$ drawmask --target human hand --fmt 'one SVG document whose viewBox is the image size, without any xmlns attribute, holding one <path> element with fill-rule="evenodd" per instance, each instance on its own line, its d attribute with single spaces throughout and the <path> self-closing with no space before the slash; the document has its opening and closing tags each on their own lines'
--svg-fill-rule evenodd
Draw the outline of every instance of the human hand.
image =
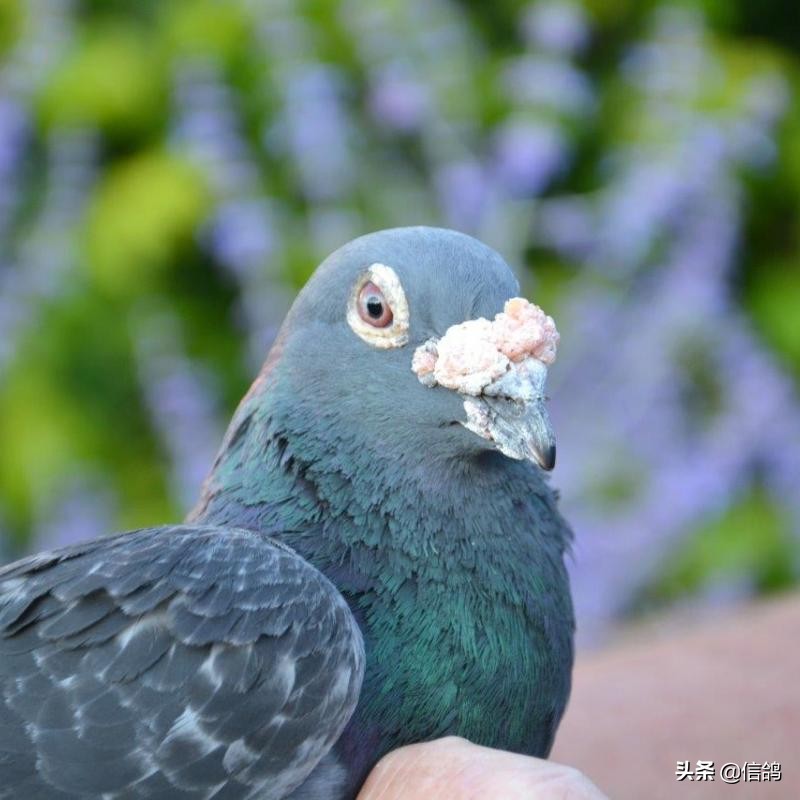
<svg viewBox="0 0 800 800">
<path fill-rule="evenodd" d="M 429 742 L 402 747 L 386 755 L 373 769 L 356 800 L 494 800 L 606 800 L 605 796 L 578 770 L 545 760 L 482 747 L 458 737 L 447 737 Z"/>
</svg>

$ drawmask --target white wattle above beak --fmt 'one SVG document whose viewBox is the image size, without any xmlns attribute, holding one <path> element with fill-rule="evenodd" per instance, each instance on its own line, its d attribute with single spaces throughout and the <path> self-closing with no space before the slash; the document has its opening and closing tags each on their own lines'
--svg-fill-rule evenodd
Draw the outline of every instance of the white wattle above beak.
<svg viewBox="0 0 800 800">
<path fill-rule="evenodd" d="M 521 298 L 514 298 L 505 303 L 505 309 L 491 321 L 481 318 L 451 326 L 441 339 L 430 338 L 415 350 L 411 368 L 425 386 L 438 386 L 458 391 L 464 398 L 466 420 L 461 423 L 469 430 L 494 443 L 498 450 L 511 458 L 531 460 L 547 471 L 555 464 L 555 440 L 545 407 L 544 387 L 547 375 L 547 365 L 554 361 L 559 337 L 553 320 L 538 307 Z"/>
</svg>

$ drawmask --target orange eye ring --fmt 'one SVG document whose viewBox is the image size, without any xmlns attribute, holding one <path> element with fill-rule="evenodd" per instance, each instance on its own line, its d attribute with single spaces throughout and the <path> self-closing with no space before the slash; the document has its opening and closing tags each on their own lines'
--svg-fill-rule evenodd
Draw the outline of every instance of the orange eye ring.
<svg viewBox="0 0 800 800">
<path fill-rule="evenodd" d="M 385 297 L 383 292 L 373 281 L 367 281 L 358 293 L 357 306 L 359 317 L 370 326 L 377 328 L 386 328 L 392 324 L 394 317 L 392 309 Z"/>
</svg>

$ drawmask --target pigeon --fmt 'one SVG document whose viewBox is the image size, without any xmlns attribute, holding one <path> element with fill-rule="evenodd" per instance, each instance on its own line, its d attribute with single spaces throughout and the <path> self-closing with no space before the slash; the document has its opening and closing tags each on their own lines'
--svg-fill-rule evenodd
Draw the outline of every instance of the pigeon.
<svg viewBox="0 0 800 800">
<path fill-rule="evenodd" d="M 501 255 L 469 236 L 445 229 L 412 227 L 378 231 L 348 243 L 323 261 L 294 302 L 259 375 L 235 413 L 197 503 L 184 523 L 117 534 L 26 558 L 0 569 L 0 798 L 170 798 L 338 800 L 355 797 L 375 762 L 395 747 L 449 735 L 523 754 L 547 757 L 568 699 L 573 659 L 574 617 L 565 562 L 573 537 L 545 475 L 555 464 L 555 443 L 545 406 L 544 381 L 559 340 L 553 319 L 520 295 L 519 284 Z"/>
</svg>

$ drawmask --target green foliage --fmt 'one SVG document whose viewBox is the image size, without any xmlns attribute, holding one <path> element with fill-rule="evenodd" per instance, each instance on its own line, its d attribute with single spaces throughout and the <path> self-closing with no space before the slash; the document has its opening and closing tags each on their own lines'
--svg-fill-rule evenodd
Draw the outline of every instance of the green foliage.
<svg viewBox="0 0 800 800">
<path fill-rule="evenodd" d="M 90 28 L 80 37 L 59 68 L 53 71 L 49 81 L 43 86 L 39 101 L 39 112 L 45 128 L 87 126 L 97 128 L 112 139 L 135 139 L 147 133 L 164 113 L 166 92 L 163 72 L 151 40 L 137 27 L 114 23 Z"/>
<path fill-rule="evenodd" d="M 20 526 L 29 521 L 38 495 L 53 492 L 61 476 L 80 463 L 85 444 L 91 441 L 96 434 L 90 420 L 72 398 L 53 380 L 53 376 L 39 363 L 32 367 L 19 366 L 17 374 L 10 374 L 7 388 L 0 399 L 0 437 L 4 443 L 4 457 L 0 465 L 5 509 L 11 520 Z"/>
<path fill-rule="evenodd" d="M 0 0 L 0 57 L 10 47 L 13 45 L 18 34 L 22 21 L 22 12 L 20 0 Z"/>
<path fill-rule="evenodd" d="M 780 143 L 779 158 L 783 168 L 780 176 L 753 177 L 754 201 L 750 204 L 747 234 L 744 241 L 742 287 L 742 300 L 764 340 L 769 344 L 794 374 L 800 379 L 800 237 L 800 111 L 793 105 L 784 123 Z M 786 68 L 795 93 L 800 87 L 796 64 Z"/>
<path fill-rule="evenodd" d="M 248 19 L 239 2 L 220 3 L 209 0 L 181 0 L 166 4 L 162 7 L 159 28 L 171 57 L 191 55 L 198 55 L 204 58 L 213 57 L 224 63 L 234 63 L 246 48 L 249 32 Z"/>
<path fill-rule="evenodd" d="M 178 157 L 162 152 L 151 151 L 137 154 L 111 168 L 96 189 L 94 200 L 89 209 L 85 235 L 86 245 L 86 262 L 93 280 L 103 289 L 116 294 L 125 295 L 158 290 L 160 273 L 174 267 L 185 250 L 191 246 L 193 236 L 208 207 L 208 196 L 200 173 Z"/>
<path fill-rule="evenodd" d="M 38 328 L 31 328 L 20 344 L 13 363 L 0 390 L 0 441 L 4 442 L 4 458 L 0 459 L 0 501 L 12 524 L 12 530 L 23 531 L 33 522 L 32 516 L 47 496 L 57 492 L 65 476 L 83 468 L 89 472 L 105 472 L 119 492 L 122 503 L 119 517 L 132 527 L 156 522 L 175 510 L 167 498 L 163 471 L 158 468 L 160 458 L 154 444 L 149 422 L 143 411 L 133 363 L 128 329 L 119 325 L 118 309 L 97 293 L 76 288 L 46 310 Z M 115 464 L 115 469 L 107 471 L 107 464 Z"/>
<path fill-rule="evenodd" d="M 704 525 L 662 566 L 661 573 L 634 603 L 633 607 L 652 609 L 701 592 L 704 588 L 726 579 L 735 583 L 736 579 L 752 581 L 759 592 L 775 592 L 791 586 L 800 554 L 800 546 L 791 532 L 791 523 L 775 506 L 767 495 L 760 492 L 742 498 L 740 502 Z"/>
<path fill-rule="evenodd" d="M 755 320 L 763 336 L 793 368 L 796 374 L 800 377 L 800 299 L 800 263 L 795 259 L 765 266 L 752 284 L 748 297 L 748 304 Z"/>
</svg>

